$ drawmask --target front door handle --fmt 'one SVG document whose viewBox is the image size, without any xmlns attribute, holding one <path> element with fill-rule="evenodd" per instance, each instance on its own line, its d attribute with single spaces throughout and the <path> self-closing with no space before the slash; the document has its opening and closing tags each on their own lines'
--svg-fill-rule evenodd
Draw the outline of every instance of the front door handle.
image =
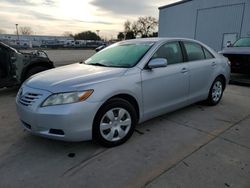
<svg viewBox="0 0 250 188">
<path fill-rule="evenodd" d="M 181 71 L 181 73 L 185 73 L 188 72 L 187 68 L 182 68 Z"/>
<path fill-rule="evenodd" d="M 215 67 L 216 65 L 216 63 L 214 62 L 212 62 L 212 67 Z"/>
</svg>

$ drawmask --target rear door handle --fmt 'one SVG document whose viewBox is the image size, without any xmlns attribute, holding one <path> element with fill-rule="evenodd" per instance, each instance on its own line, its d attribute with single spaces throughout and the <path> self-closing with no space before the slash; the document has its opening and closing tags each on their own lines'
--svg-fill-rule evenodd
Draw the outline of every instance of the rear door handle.
<svg viewBox="0 0 250 188">
<path fill-rule="evenodd" d="M 189 71 L 188 70 L 187 68 L 182 68 L 181 71 L 181 73 L 185 73 Z"/>
<path fill-rule="evenodd" d="M 215 67 L 216 65 L 216 63 L 214 62 L 212 62 L 212 66 Z"/>
</svg>

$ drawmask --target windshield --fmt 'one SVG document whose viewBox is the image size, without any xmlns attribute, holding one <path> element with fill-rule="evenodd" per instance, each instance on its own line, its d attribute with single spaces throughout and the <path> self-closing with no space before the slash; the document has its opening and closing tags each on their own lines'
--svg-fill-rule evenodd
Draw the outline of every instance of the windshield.
<svg viewBox="0 0 250 188">
<path fill-rule="evenodd" d="M 85 61 L 86 64 L 102 66 L 113 67 L 123 67 L 127 68 L 135 66 L 151 47 L 154 43 L 140 43 L 138 44 L 123 44 L 113 45 L 97 53 Z"/>
<path fill-rule="evenodd" d="M 250 38 L 241 38 L 243 39 L 239 39 L 239 40 L 235 42 L 233 46 L 236 47 L 250 47 Z"/>
</svg>

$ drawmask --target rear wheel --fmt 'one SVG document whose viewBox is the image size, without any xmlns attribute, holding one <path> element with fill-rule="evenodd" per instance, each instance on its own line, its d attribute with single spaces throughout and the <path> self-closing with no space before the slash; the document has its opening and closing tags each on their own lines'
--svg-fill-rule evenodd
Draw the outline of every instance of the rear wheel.
<svg viewBox="0 0 250 188">
<path fill-rule="evenodd" d="M 29 70 L 28 71 L 25 77 L 25 80 L 32 76 L 33 75 L 43 71 L 48 70 L 48 68 L 47 67 L 39 66 L 35 66 L 37 67 L 33 67 Z"/>
<path fill-rule="evenodd" d="M 222 78 L 218 77 L 217 77 L 213 83 L 210 89 L 209 96 L 207 100 L 207 103 L 212 106 L 217 105 L 220 101 L 223 95 L 224 87 L 224 82 Z"/>
<path fill-rule="evenodd" d="M 105 104 L 99 111 L 96 116 L 93 127 L 93 138 L 100 144 L 106 147 L 112 147 L 117 146 L 124 143 L 125 142 L 130 138 L 134 131 L 135 125 L 137 121 L 136 112 L 134 108 L 130 103 L 125 100 L 116 98 L 118 99 L 112 99 Z"/>
</svg>

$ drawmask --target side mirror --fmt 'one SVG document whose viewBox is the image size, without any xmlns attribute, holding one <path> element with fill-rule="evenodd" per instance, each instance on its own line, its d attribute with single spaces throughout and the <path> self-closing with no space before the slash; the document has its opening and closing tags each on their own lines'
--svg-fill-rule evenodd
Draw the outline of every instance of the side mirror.
<svg viewBox="0 0 250 188">
<path fill-rule="evenodd" d="M 227 47 L 231 47 L 232 45 L 231 41 L 227 41 L 226 45 Z"/>
<path fill-rule="evenodd" d="M 163 58 L 155 58 L 157 59 L 153 59 L 149 61 L 148 66 L 149 69 L 153 69 L 162 67 L 166 67 L 167 65 L 167 60 Z"/>
</svg>

